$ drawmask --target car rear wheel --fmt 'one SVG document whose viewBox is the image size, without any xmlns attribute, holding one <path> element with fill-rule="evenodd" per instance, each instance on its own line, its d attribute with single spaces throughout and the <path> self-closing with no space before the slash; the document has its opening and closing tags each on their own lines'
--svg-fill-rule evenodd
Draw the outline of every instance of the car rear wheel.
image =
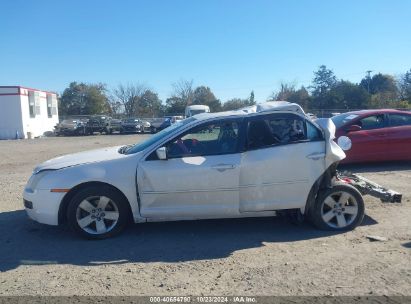
<svg viewBox="0 0 411 304">
<path fill-rule="evenodd" d="M 317 199 L 311 214 L 311 220 L 315 226 L 321 229 L 326 230 L 342 231 L 351 230 L 358 226 L 363 220 L 365 211 L 363 198 L 359 191 L 350 185 L 338 183 L 330 189 L 320 192 Z"/>
<path fill-rule="evenodd" d="M 130 217 L 130 212 L 128 204 L 119 192 L 106 186 L 91 186 L 80 191 L 75 195 L 69 204 L 68 209 L 68 221 L 71 228 L 83 237 L 91 239 L 104 239 L 116 235 L 124 229 L 129 221 Z"/>
</svg>

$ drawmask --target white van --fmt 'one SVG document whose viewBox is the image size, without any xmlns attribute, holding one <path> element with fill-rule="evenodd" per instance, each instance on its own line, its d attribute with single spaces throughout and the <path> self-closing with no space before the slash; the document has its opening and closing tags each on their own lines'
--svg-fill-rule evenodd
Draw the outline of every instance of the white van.
<svg viewBox="0 0 411 304">
<path fill-rule="evenodd" d="M 190 105 L 185 108 L 185 117 L 190 117 L 197 114 L 204 113 L 210 113 L 210 109 L 209 106 L 203 105 Z"/>
</svg>

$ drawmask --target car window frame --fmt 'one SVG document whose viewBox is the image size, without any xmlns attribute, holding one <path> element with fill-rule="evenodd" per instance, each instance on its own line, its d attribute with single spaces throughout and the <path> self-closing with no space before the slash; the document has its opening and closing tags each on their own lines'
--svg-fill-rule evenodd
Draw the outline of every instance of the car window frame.
<svg viewBox="0 0 411 304">
<path fill-rule="evenodd" d="M 396 115 L 401 116 L 405 116 L 409 117 L 410 120 L 411 118 L 411 114 L 405 113 L 388 113 L 388 127 L 391 128 L 406 127 L 410 127 L 411 125 L 411 124 L 407 125 L 399 125 L 395 126 L 391 125 L 391 116 Z"/>
<path fill-rule="evenodd" d="M 362 120 L 372 116 L 384 116 L 384 126 L 379 128 L 369 129 L 364 129 L 361 124 L 361 130 L 358 131 L 365 131 L 380 130 L 389 127 L 389 118 L 386 113 L 376 113 L 378 114 L 373 114 L 365 115 L 360 117 L 350 124 L 347 125 L 346 128 L 350 127 L 352 125 L 359 125 L 359 122 Z"/>
<path fill-rule="evenodd" d="M 159 161 L 159 160 L 156 154 L 156 150 L 160 147 L 166 147 L 171 143 L 176 140 L 190 133 L 193 129 L 200 128 L 203 126 L 210 124 L 216 124 L 220 122 L 233 122 L 237 123 L 238 127 L 238 137 L 239 137 L 238 141 L 237 146 L 234 152 L 229 152 L 210 154 L 205 155 L 199 154 L 189 155 L 178 157 L 173 157 L 171 158 L 167 157 L 167 160 L 174 159 L 178 159 L 190 157 L 205 157 L 212 156 L 225 155 L 238 154 L 243 152 L 243 148 L 245 140 L 244 137 L 244 126 L 243 128 L 244 121 L 244 117 L 229 117 L 225 118 L 219 117 L 214 119 L 203 121 L 200 123 L 193 125 L 187 129 L 183 130 L 182 132 L 175 135 L 165 141 L 160 145 L 156 145 L 156 148 L 151 151 L 145 156 L 144 160 L 147 161 Z M 153 159 L 149 158 L 153 156 Z"/>
<path fill-rule="evenodd" d="M 268 113 L 266 114 L 246 117 L 243 123 L 244 127 L 244 135 L 245 139 L 244 146 L 244 151 L 252 151 L 277 147 L 294 144 L 325 141 L 325 139 L 323 131 L 306 117 L 303 117 L 297 114 L 293 113 Z M 303 121 L 304 130 L 306 139 L 285 143 L 277 143 L 257 148 L 249 148 L 248 143 L 248 134 L 249 122 L 253 121 L 265 119 L 267 117 L 274 117 L 272 116 L 282 117 L 291 116 L 299 119 Z M 307 138 L 307 125 L 309 122 L 314 128 L 318 130 L 321 137 L 317 139 L 311 139 Z"/>
</svg>

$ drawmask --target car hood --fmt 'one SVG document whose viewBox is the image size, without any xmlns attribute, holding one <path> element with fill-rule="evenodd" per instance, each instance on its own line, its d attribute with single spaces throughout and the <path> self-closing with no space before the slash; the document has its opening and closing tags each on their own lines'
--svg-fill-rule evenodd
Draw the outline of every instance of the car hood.
<svg viewBox="0 0 411 304">
<path fill-rule="evenodd" d="M 121 146 L 117 146 L 115 147 L 111 147 L 77 153 L 62 156 L 51 159 L 37 166 L 32 172 L 37 173 L 46 170 L 56 170 L 68 167 L 84 164 L 97 162 L 116 159 L 125 157 L 127 156 L 118 152 L 118 151 Z"/>
</svg>

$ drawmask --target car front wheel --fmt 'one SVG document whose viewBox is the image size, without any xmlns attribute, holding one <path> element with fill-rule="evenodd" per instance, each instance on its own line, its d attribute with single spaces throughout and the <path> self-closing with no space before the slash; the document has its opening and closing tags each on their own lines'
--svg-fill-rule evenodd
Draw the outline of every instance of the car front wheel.
<svg viewBox="0 0 411 304">
<path fill-rule="evenodd" d="M 119 192 L 106 186 L 91 186 L 78 192 L 69 203 L 67 216 L 70 227 L 76 232 L 85 238 L 94 239 L 104 239 L 115 235 L 122 231 L 130 220 L 130 212 L 128 204 Z"/>
<path fill-rule="evenodd" d="M 326 230 L 342 231 L 351 230 L 358 226 L 363 220 L 365 211 L 364 202 L 362 196 L 358 190 L 352 186 L 346 184 L 338 183 L 330 189 L 320 192 L 317 199 L 311 214 L 311 220 L 315 226 L 321 229 Z"/>
</svg>

